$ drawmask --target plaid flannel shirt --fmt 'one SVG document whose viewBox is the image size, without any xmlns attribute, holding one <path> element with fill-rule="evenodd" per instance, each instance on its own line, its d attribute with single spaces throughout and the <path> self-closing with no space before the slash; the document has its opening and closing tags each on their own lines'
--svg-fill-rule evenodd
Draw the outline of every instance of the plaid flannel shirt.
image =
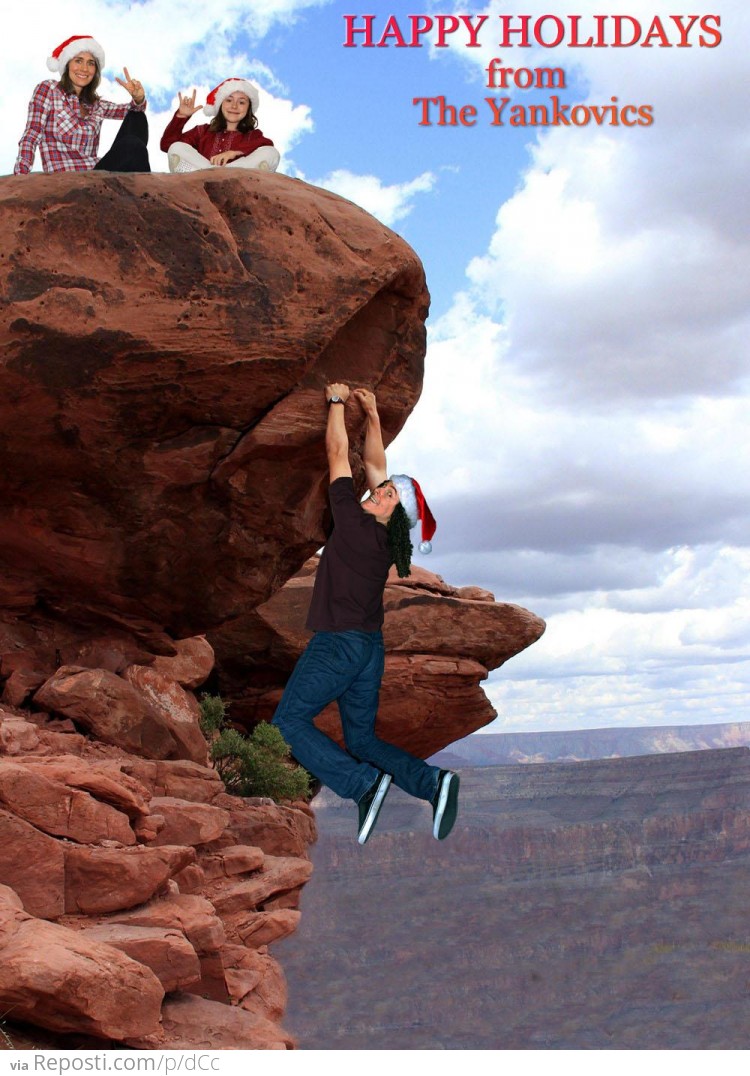
<svg viewBox="0 0 750 1076">
<path fill-rule="evenodd" d="M 33 167 L 35 148 L 39 147 L 43 170 L 49 172 L 92 170 L 98 162 L 97 152 L 103 119 L 123 119 L 129 110 L 144 111 L 147 102 L 120 104 L 99 99 L 85 117 L 81 117 L 78 97 L 74 94 L 66 94 L 56 80 L 47 80 L 36 86 L 29 105 L 27 124 L 19 144 L 19 151 L 14 170 L 16 174 L 28 174 Z"/>
</svg>

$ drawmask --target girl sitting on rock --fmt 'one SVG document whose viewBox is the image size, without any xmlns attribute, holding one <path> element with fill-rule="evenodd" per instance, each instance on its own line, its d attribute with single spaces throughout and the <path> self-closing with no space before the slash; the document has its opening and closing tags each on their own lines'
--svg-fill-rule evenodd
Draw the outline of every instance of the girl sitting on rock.
<svg viewBox="0 0 750 1076">
<path fill-rule="evenodd" d="M 147 147 L 148 130 L 145 93 L 140 82 L 131 78 L 125 67 L 123 80 L 115 79 L 133 98 L 129 104 L 119 104 L 101 99 L 96 92 L 105 62 L 104 52 L 100 44 L 88 35 L 74 35 L 57 47 L 47 61 L 48 70 L 59 73 L 60 81 L 46 80 L 36 86 L 29 105 L 27 124 L 19 144 L 19 151 L 14 170 L 15 174 L 28 174 L 33 166 L 35 150 L 39 147 L 43 171 L 48 172 L 103 170 L 121 172 L 150 172 Z M 111 149 L 100 160 L 97 155 L 103 119 L 119 119 L 123 121 Z"/>
<path fill-rule="evenodd" d="M 231 166 L 276 171 L 281 156 L 272 143 L 258 128 L 256 116 L 259 102 L 258 90 L 253 84 L 243 78 L 228 78 L 210 92 L 202 111 L 211 118 L 210 124 L 202 124 L 185 133 L 183 129 L 186 123 L 202 106 L 195 104 L 196 90 L 191 96 L 179 94 L 179 107 L 166 129 L 160 143 L 162 150 L 168 154 L 170 172 L 185 172 L 213 167 Z"/>
</svg>

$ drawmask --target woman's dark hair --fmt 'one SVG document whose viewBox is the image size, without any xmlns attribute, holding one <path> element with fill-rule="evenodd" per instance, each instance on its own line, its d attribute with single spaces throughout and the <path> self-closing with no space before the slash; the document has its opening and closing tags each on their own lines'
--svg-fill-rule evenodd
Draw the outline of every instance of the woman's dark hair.
<svg viewBox="0 0 750 1076">
<path fill-rule="evenodd" d="M 101 72 L 98 59 L 95 58 L 96 66 L 96 74 L 90 83 L 86 86 L 82 88 L 78 96 L 80 101 L 85 105 L 91 107 L 100 99 L 96 91 L 101 81 Z M 69 62 L 65 67 L 59 83 L 64 92 L 68 94 L 75 94 L 76 90 L 69 75 Z"/>
<path fill-rule="evenodd" d="M 399 503 L 395 507 L 387 524 L 387 533 L 389 549 L 393 563 L 396 567 L 399 578 L 404 578 L 410 575 L 411 558 L 413 547 L 410 536 L 410 527 L 408 518 L 403 505 Z"/>
<path fill-rule="evenodd" d="M 248 113 L 238 122 L 237 131 L 244 133 L 257 128 L 258 122 L 253 112 L 252 105 L 248 97 Z M 227 121 L 220 107 L 216 115 L 212 120 L 209 126 L 210 130 L 216 132 L 227 130 Z"/>
</svg>

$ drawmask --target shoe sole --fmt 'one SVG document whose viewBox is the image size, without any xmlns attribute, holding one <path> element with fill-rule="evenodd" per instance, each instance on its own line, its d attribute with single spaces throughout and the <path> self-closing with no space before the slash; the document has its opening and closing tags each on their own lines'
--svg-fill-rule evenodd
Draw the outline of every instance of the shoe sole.
<svg viewBox="0 0 750 1076">
<path fill-rule="evenodd" d="M 186 162 L 177 154 L 168 154 L 168 161 L 170 172 L 173 174 L 185 174 L 197 170 L 195 166 L 191 165 Z"/>
<path fill-rule="evenodd" d="M 445 839 L 451 831 L 455 822 L 459 784 L 459 776 L 452 772 L 447 779 L 443 780 L 433 825 L 433 836 L 439 840 Z M 440 832 L 444 817 L 449 806 L 452 807 L 453 819 L 445 832 Z"/>
<path fill-rule="evenodd" d="M 391 782 L 391 775 L 386 774 L 381 781 L 377 792 L 371 804 L 361 829 L 358 835 L 358 843 L 362 845 L 367 841 L 378 817 L 379 812 L 388 790 Z"/>
</svg>

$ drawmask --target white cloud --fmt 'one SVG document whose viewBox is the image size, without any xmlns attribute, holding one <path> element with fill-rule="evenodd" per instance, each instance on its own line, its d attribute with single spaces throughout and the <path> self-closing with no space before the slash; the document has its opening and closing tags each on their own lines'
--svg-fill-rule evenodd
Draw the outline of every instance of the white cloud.
<svg viewBox="0 0 750 1076">
<path fill-rule="evenodd" d="M 468 267 L 472 284 L 489 308 L 502 306 L 503 320 L 514 339 L 509 359 L 526 370 L 537 370 L 560 397 L 585 396 L 593 400 L 632 397 L 658 397 L 731 389 L 750 372 L 746 342 L 750 328 L 750 260 L 747 255 L 750 213 L 746 190 L 750 157 L 745 110 L 746 41 L 750 32 L 750 12 L 737 0 L 724 0 L 710 9 L 723 15 L 723 40 L 719 48 L 508 49 L 502 58 L 510 67 L 560 66 L 585 88 L 575 100 L 607 104 L 614 95 L 620 103 L 653 104 L 655 120 L 650 128 L 529 128 L 533 161 L 517 194 L 502 206 L 489 250 Z M 528 3 L 492 3 L 481 49 L 463 49 L 457 54 L 479 74 L 497 52 L 498 13 L 517 15 L 529 11 Z M 669 24 L 670 7 L 662 2 L 625 1 L 608 5 L 608 12 L 637 16 L 645 27 L 657 13 Z M 602 7 L 595 0 L 583 0 L 575 7 L 585 24 Z M 513 99 L 523 104 L 526 95 L 516 90 Z"/>
<path fill-rule="evenodd" d="M 729 666 L 690 669 L 688 674 L 667 682 L 643 669 L 639 676 L 605 674 L 555 679 L 546 674 L 538 680 L 499 680 L 499 673 L 486 689 L 499 715 L 497 720 L 483 731 L 510 732 L 588 728 L 720 723 L 747 720 L 747 685 L 750 678 L 750 660 Z M 513 662 L 523 663 L 523 654 Z"/>
<path fill-rule="evenodd" d="M 449 313 L 430 329 L 424 397 L 391 452 L 400 467 L 416 472 L 439 522 L 428 566 L 456 584 L 477 583 L 548 618 L 544 638 L 491 676 L 489 692 L 508 730 L 741 720 L 750 684 L 750 461 L 748 457 L 750 294 L 750 153 L 744 109 L 748 12 L 737 0 L 726 0 L 713 7 L 724 15 L 725 43 L 716 50 L 577 50 L 582 100 L 607 102 L 612 94 L 654 104 L 654 127 L 531 131 L 530 165 L 515 194 L 500 208 L 488 250 L 467 266 L 467 285 Z M 503 59 L 519 66 L 572 64 L 570 51 L 513 52 Z M 644 16 L 668 9 L 639 1 L 607 8 Z M 484 65 L 498 51 L 490 44 L 481 55 L 465 49 L 461 61 Z M 528 12 L 528 4 L 502 3 L 491 12 Z M 585 16 L 601 6 L 584 0 L 575 9 Z"/>
<path fill-rule="evenodd" d="M 673 550 L 663 559 L 672 563 L 662 579 L 641 590 L 600 594 L 596 603 L 591 594 L 579 596 L 580 607 L 549 616 L 547 631 L 540 642 L 491 676 L 488 693 L 499 713 L 495 731 L 533 729 L 695 723 L 745 719 L 750 664 L 750 551 L 721 547 Z"/>
<path fill-rule="evenodd" d="M 322 178 L 310 181 L 316 185 L 332 191 L 362 207 L 386 225 L 391 227 L 411 213 L 415 196 L 422 193 L 429 193 L 434 187 L 437 177 L 431 172 L 426 172 L 409 181 L 388 185 L 374 175 L 357 175 L 345 169 L 339 169 L 331 172 Z"/>
<path fill-rule="evenodd" d="M 487 255 L 474 260 L 467 271 L 476 291 L 490 307 L 502 304 L 506 326 L 513 338 L 512 361 L 525 369 L 544 373 L 561 398 L 585 396 L 595 400 L 634 397 L 663 397 L 731 388 L 750 371 L 746 341 L 750 327 L 750 261 L 738 230 L 725 231 L 726 202 L 744 202 L 746 172 L 728 176 L 719 157 L 711 177 L 695 177 L 700 199 L 682 201 L 662 177 L 683 163 L 658 158 L 610 135 L 565 132 L 543 136 L 521 190 L 502 207 Z M 624 173 L 629 178 L 628 209 L 611 196 L 611 186 L 621 184 Z M 684 167 L 701 151 L 699 135 L 684 157 Z M 706 194 L 718 209 L 715 219 L 707 211 Z M 736 132 L 734 149 L 738 152 L 743 132 Z M 623 219 L 629 220 L 629 230 L 623 234 Z"/>
</svg>

